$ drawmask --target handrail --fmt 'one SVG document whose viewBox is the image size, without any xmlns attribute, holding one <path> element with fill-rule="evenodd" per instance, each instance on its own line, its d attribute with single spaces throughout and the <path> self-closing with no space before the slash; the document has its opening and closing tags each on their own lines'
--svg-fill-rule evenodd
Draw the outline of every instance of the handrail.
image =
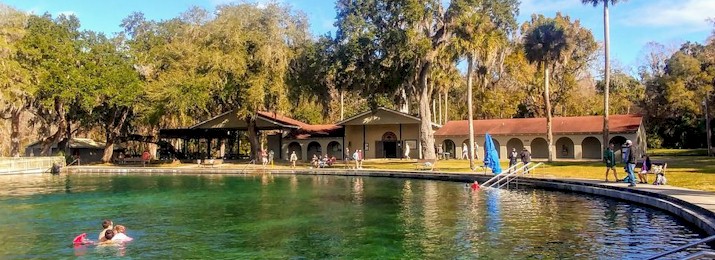
<svg viewBox="0 0 715 260">
<path fill-rule="evenodd" d="M 707 259 L 715 259 L 715 252 L 707 251 L 699 251 L 701 252 L 694 253 L 686 256 L 680 259 L 682 260 L 701 259 L 699 258 L 706 257 L 710 257 Z"/>
<path fill-rule="evenodd" d="M 504 176 L 500 174 L 494 176 L 482 184 L 481 186 L 485 187 L 488 185 L 489 185 L 495 181 L 493 180 L 496 180 L 504 177 Z M 525 167 L 531 163 L 528 163 L 518 168 L 512 172 L 506 174 L 506 175 L 510 175 L 515 173 L 519 170 Z M 511 167 L 506 170 L 512 170 Z M 518 166 L 518 164 L 513 166 L 514 167 Z"/>
<path fill-rule="evenodd" d="M 493 182 L 489 187 L 494 187 L 498 185 L 502 180 L 507 180 L 511 177 L 519 174 L 519 171 L 522 171 L 527 168 L 532 164 L 530 163 L 527 164 L 522 166 L 518 168 L 514 171 L 508 174 L 502 176 L 495 181 L 497 182 Z M 502 186 L 497 186 L 500 187 Z"/>
<path fill-rule="evenodd" d="M 701 240 L 697 241 L 691 243 L 671 250 L 651 257 L 647 258 L 647 260 L 652 260 L 656 259 L 675 253 L 679 252 L 692 247 L 696 246 L 700 244 L 707 243 L 713 241 L 715 241 L 715 235 L 708 237 Z"/>
<path fill-rule="evenodd" d="M 509 182 L 514 180 L 515 179 L 519 177 L 517 173 L 511 180 L 508 179 L 512 176 L 507 176 L 506 179 L 505 183 L 497 187 L 500 188 L 504 186 L 504 185 L 508 185 Z M 544 163 L 538 163 L 532 167 L 522 171 L 523 175 L 524 174 L 533 170 L 538 167 L 542 165 Z"/>
</svg>

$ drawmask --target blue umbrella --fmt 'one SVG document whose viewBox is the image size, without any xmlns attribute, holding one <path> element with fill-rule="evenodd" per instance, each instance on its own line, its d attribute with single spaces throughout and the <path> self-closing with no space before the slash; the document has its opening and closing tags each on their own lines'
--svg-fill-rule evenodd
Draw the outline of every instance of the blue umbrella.
<svg viewBox="0 0 715 260">
<path fill-rule="evenodd" d="M 494 145 L 491 135 L 487 132 L 485 135 L 485 144 L 484 148 L 485 154 L 484 162 L 486 167 L 491 168 L 494 174 L 500 174 L 502 171 L 499 161 L 498 153 Z"/>
</svg>

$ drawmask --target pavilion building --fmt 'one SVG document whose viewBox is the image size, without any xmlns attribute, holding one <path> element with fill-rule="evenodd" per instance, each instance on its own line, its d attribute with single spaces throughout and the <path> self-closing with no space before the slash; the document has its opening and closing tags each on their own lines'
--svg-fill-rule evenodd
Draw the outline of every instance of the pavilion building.
<svg viewBox="0 0 715 260">
<path fill-rule="evenodd" d="M 519 152 L 524 148 L 528 149 L 534 159 L 548 159 L 548 146 L 546 138 L 546 118 L 514 118 L 507 119 L 473 120 L 474 128 L 474 139 L 478 147 L 477 152 L 478 158 L 484 158 L 483 148 L 485 132 L 490 134 L 501 160 L 506 160 L 510 151 L 515 148 Z M 601 160 L 603 152 L 603 116 L 579 116 L 577 117 L 554 117 L 552 122 L 553 144 L 552 151 L 555 159 L 560 160 L 574 159 L 579 160 Z M 609 120 L 609 142 L 615 145 L 616 155 L 620 156 L 620 149 L 626 140 L 631 140 L 639 157 L 647 151 L 645 127 L 641 115 L 610 115 Z M 468 120 L 448 121 L 442 128 L 435 132 L 436 143 L 441 144 L 444 151 L 454 158 L 462 158 L 463 146 L 469 143 Z"/>
<path fill-rule="evenodd" d="M 412 158 L 421 158 L 420 130 L 420 117 L 381 107 L 363 112 L 334 124 L 312 125 L 272 112 L 257 112 L 256 124 L 262 145 L 267 151 L 273 151 L 275 160 L 287 160 L 293 151 L 301 161 L 309 161 L 314 154 L 332 156 L 342 160 L 347 146 L 351 154 L 357 149 L 361 149 L 365 159 L 385 158 L 390 159 L 402 159 L 407 153 Z M 239 118 L 234 109 L 188 128 L 176 129 L 161 129 L 159 138 L 171 142 L 178 151 L 189 159 L 212 158 L 247 159 L 247 122 Z M 527 148 L 535 159 L 547 159 L 546 123 L 544 118 L 521 118 L 513 119 L 474 120 L 475 140 L 479 146 L 477 155 L 483 159 L 484 133 L 491 133 L 501 159 L 505 161 L 508 153 L 513 147 L 519 150 Z M 602 159 L 602 116 L 586 116 L 582 117 L 557 117 L 553 118 L 554 147 L 555 159 Z M 610 119 L 610 142 L 618 147 L 628 139 L 633 141 L 640 155 L 646 153 L 645 132 L 640 115 L 612 115 Z M 468 142 L 468 120 L 448 121 L 444 126 L 432 123 L 436 146 L 442 146 L 443 157 L 461 158 L 462 144 Z M 409 146 L 409 152 L 404 150 Z"/>
</svg>

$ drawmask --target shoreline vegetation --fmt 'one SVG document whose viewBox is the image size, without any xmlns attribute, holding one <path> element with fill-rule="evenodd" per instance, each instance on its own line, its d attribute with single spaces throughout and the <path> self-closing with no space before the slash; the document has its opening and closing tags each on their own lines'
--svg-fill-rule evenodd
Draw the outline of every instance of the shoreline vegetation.
<svg viewBox="0 0 715 260">
<path fill-rule="evenodd" d="M 715 158 L 692 154 L 701 154 L 707 152 L 703 150 L 695 150 L 653 149 L 650 154 L 654 154 L 651 160 L 667 162 L 666 176 L 668 180 L 668 185 L 697 190 L 715 192 Z M 605 181 L 605 165 L 599 161 L 559 161 L 545 164 L 529 174 L 535 177 L 550 177 L 570 179 L 587 179 Z M 372 159 L 364 162 L 362 171 L 375 170 L 392 170 L 413 171 L 417 170 L 417 160 L 387 159 Z M 470 172 L 468 160 L 451 159 L 438 161 L 434 172 Z M 231 169 L 258 170 L 265 168 L 259 164 L 252 165 L 245 161 L 236 161 L 234 162 L 226 162 L 215 166 L 216 169 Z M 175 163 L 153 163 L 150 167 L 173 168 L 200 168 L 196 163 Z M 289 161 L 277 160 L 274 166 L 266 166 L 267 169 L 291 169 Z M 348 167 L 340 160 L 329 169 L 347 169 L 354 168 L 353 163 Z M 95 166 L 142 167 L 140 164 L 100 164 Z M 618 164 L 617 169 L 619 179 L 625 178 L 626 174 L 623 168 L 623 164 Z M 302 162 L 294 169 L 307 169 L 311 167 L 310 163 Z M 484 170 L 478 167 L 474 174 L 484 174 Z M 504 169 L 508 168 L 508 162 L 502 160 L 501 165 Z M 654 174 L 649 174 L 649 183 L 653 182 L 655 178 Z M 608 181 L 613 182 L 613 178 L 611 174 Z M 482 165 L 478 159 L 478 166 Z"/>
</svg>

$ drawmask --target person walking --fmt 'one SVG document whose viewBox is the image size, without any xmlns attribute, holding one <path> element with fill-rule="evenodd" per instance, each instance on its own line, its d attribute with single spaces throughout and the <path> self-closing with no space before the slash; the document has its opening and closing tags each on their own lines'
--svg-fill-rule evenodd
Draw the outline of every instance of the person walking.
<svg viewBox="0 0 715 260">
<path fill-rule="evenodd" d="M 461 159 L 468 159 L 469 157 L 468 153 L 469 149 L 468 151 L 468 146 L 465 142 L 462 147 L 462 152 Z"/>
<path fill-rule="evenodd" d="M 345 168 L 349 168 L 349 161 L 351 157 L 351 154 L 349 148 L 346 147 L 344 153 L 344 162 Z"/>
<path fill-rule="evenodd" d="M 355 151 L 352 156 L 352 157 L 355 162 L 355 169 L 359 169 L 360 165 L 359 158 L 360 154 L 359 156 L 359 150 L 355 150 Z"/>
<path fill-rule="evenodd" d="M 514 170 L 514 169 L 511 168 L 514 167 L 517 163 L 518 157 L 519 159 L 519 155 L 514 147 L 508 157 L 509 161 L 509 166 L 510 172 Z"/>
<path fill-rule="evenodd" d="M 410 160 L 411 159 L 409 155 L 410 153 L 410 148 L 409 143 L 406 143 L 405 141 L 404 152 L 404 158 L 408 160 Z"/>
<path fill-rule="evenodd" d="M 636 163 L 635 154 L 632 147 L 632 142 L 631 140 L 627 140 L 625 144 L 627 146 L 628 150 L 626 158 L 627 171 L 629 178 L 629 182 L 631 183 L 627 186 L 629 187 L 635 187 L 636 185 L 636 177 L 634 172 Z"/>
<path fill-rule="evenodd" d="M 614 144 L 612 143 L 604 150 L 603 159 L 606 164 L 606 170 L 605 175 L 606 173 L 606 180 L 604 181 L 608 182 L 609 181 L 608 177 L 609 171 L 613 171 L 613 175 L 615 179 L 616 183 L 618 181 L 617 172 L 615 166 L 616 168 L 616 160 L 614 150 Z"/>
<path fill-rule="evenodd" d="M 358 154 L 359 168 L 362 169 L 363 167 L 363 162 L 364 158 L 363 155 L 363 150 L 358 150 Z"/>
<path fill-rule="evenodd" d="M 524 165 L 530 163 L 531 159 L 531 155 L 529 151 L 525 148 L 524 147 L 520 155 L 521 160 Z M 525 170 L 524 174 L 528 174 L 530 172 L 526 171 Z"/>
<path fill-rule="evenodd" d="M 296 166 L 297 159 L 297 155 L 296 155 L 295 151 L 292 151 L 290 155 L 289 159 L 291 163 L 291 168 L 295 168 Z"/>
</svg>

